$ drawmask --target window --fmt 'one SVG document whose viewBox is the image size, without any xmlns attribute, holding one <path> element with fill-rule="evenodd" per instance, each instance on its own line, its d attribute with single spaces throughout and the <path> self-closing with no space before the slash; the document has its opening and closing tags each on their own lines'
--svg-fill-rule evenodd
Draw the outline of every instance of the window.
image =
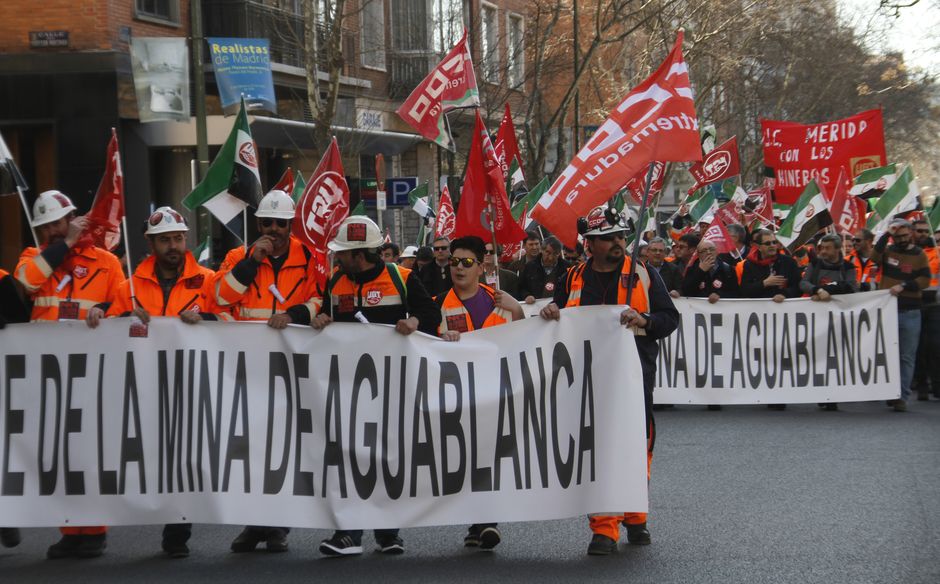
<svg viewBox="0 0 940 584">
<path fill-rule="evenodd" d="M 521 89 L 524 79 L 524 63 L 525 59 L 524 46 L 524 30 L 523 19 L 521 15 L 510 13 L 507 19 L 507 61 L 508 83 L 511 88 Z"/>
<path fill-rule="evenodd" d="M 135 0 L 135 16 L 140 19 L 149 20 L 156 20 L 165 23 L 179 24 L 179 0 Z"/>
<path fill-rule="evenodd" d="M 384 71 L 386 66 L 385 53 L 385 17 L 383 0 L 365 0 L 361 13 L 362 20 L 360 37 L 361 41 L 361 62 L 363 66 L 378 69 Z"/>
<path fill-rule="evenodd" d="M 432 45 L 437 52 L 443 54 L 450 50 L 461 38 L 466 27 L 465 16 L 467 11 L 464 6 L 464 0 L 432 0 L 432 14 L 434 29 L 432 35 Z"/>
<path fill-rule="evenodd" d="M 427 51 L 431 38 L 431 24 L 429 14 L 428 0 L 392 0 L 391 5 L 392 45 L 395 50 L 400 52 L 417 51 Z"/>
<path fill-rule="evenodd" d="M 499 78 L 498 23 L 497 8 L 491 4 L 481 3 L 481 40 L 482 62 L 483 75 L 485 80 L 492 83 L 499 83 Z"/>
</svg>

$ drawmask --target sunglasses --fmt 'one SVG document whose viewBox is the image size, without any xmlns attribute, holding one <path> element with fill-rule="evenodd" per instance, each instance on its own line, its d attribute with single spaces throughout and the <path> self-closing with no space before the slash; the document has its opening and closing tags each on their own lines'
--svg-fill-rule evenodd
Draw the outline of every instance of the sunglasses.
<svg viewBox="0 0 940 584">
<path fill-rule="evenodd" d="M 851 241 L 855 243 L 859 243 L 863 241 L 865 241 L 861 238 L 852 238 L 852 240 Z"/>
<path fill-rule="evenodd" d="M 456 267 L 461 264 L 463 267 L 468 269 L 479 263 L 478 259 L 472 258 L 461 258 L 451 257 L 449 261 L 451 267 Z"/>
<path fill-rule="evenodd" d="M 450 248 L 447 246 L 434 246 L 433 249 L 435 251 L 446 251 Z"/>
<path fill-rule="evenodd" d="M 770 246 L 773 245 L 777 245 L 778 242 L 775 240 L 771 241 L 765 241 L 759 244 L 760 245 Z"/>
<path fill-rule="evenodd" d="M 268 228 L 272 226 L 272 224 L 276 223 L 278 227 L 283 228 L 287 227 L 289 224 L 289 220 L 285 219 L 280 219 L 264 218 L 260 220 L 262 227 Z"/>
<path fill-rule="evenodd" d="M 494 251 L 490 249 L 486 249 L 484 252 L 485 255 L 492 255 L 495 253 Z"/>
<path fill-rule="evenodd" d="M 930 230 L 928 229 L 916 229 L 915 232 L 920 233 L 930 233 Z"/>
</svg>

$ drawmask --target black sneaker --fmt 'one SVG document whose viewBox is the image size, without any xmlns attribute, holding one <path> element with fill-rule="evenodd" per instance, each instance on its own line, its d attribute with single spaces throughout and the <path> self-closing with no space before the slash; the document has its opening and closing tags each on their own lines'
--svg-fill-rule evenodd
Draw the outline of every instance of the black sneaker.
<svg viewBox="0 0 940 584">
<path fill-rule="evenodd" d="M 380 553 L 391 555 L 400 555 L 404 553 L 404 546 L 402 538 L 397 535 L 392 536 L 388 536 L 377 538 L 376 543 Z"/>
<path fill-rule="evenodd" d="M 629 524 L 623 523 L 627 529 L 627 539 L 630 544 L 635 545 L 649 545 L 651 542 L 651 535 L 645 523 L 639 524 Z"/>
<path fill-rule="evenodd" d="M 76 557 L 79 548 L 83 537 L 79 535 L 63 535 L 61 539 L 56 543 L 50 546 L 47 550 L 47 559 L 58 559 L 70 557 Z"/>
<path fill-rule="evenodd" d="M 617 550 L 617 542 L 610 537 L 600 534 L 594 534 L 588 548 L 587 555 L 609 555 Z"/>
<path fill-rule="evenodd" d="M 279 553 L 288 551 L 287 533 L 284 529 L 278 528 L 271 528 L 267 530 L 266 539 L 266 552 Z"/>
<path fill-rule="evenodd" d="M 17 528 L 0 528 L 0 545 L 9 548 L 16 547 L 21 541 L 20 530 Z"/>
<path fill-rule="evenodd" d="M 245 527 L 241 533 L 234 539 L 231 545 L 231 551 L 235 553 L 245 553 L 254 551 L 257 546 L 262 540 L 266 539 L 266 533 L 262 530 L 250 527 Z"/>
<path fill-rule="evenodd" d="M 464 547 L 479 547 L 481 543 L 480 533 L 481 531 L 480 527 L 475 524 L 468 527 L 468 532 L 464 539 Z"/>
<path fill-rule="evenodd" d="M 190 551 L 186 543 L 182 542 L 176 542 L 168 540 L 163 540 L 161 545 L 162 549 L 169 557 L 174 559 L 185 558 L 190 555 Z"/>
<path fill-rule="evenodd" d="M 81 535 L 79 545 L 75 552 L 76 556 L 82 558 L 94 558 L 102 555 L 107 546 L 106 533 L 92 535 Z"/>
<path fill-rule="evenodd" d="M 487 551 L 493 550 L 501 541 L 501 534 L 496 526 L 487 526 L 480 531 L 480 542 L 479 546 L 480 550 Z"/>
<path fill-rule="evenodd" d="M 824 411 L 838 411 L 838 404 L 836 403 L 828 403 L 824 404 Z"/>
<path fill-rule="evenodd" d="M 358 555 L 362 555 L 362 549 L 361 542 L 357 542 L 350 536 L 339 533 L 335 533 L 332 537 L 321 542 L 318 549 L 322 554 L 334 557 Z"/>
</svg>

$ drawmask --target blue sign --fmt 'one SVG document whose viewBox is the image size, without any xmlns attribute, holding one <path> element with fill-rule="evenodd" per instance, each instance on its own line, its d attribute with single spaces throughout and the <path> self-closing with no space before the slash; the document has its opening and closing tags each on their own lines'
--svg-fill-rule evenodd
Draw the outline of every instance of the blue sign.
<svg viewBox="0 0 940 584">
<path fill-rule="evenodd" d="M 240 99 L 244 97 L 248 111 L 260 109 L 276 114 L 276 101 L 271 70 L 269 52 L 269 41 L 265 39 L 227 38 L 208 38 L 209 49 L 222 105 L 227 112 L 240 104 Z"/>
<path fill-rule="evenodd" d="M 391 206 L 405 206 L 409 205 L 408 198 L 408 194 L 417 187 L 418 183 L 417 177 L 395 177 L 386 180 L 387 204 Z"/>
</svg>

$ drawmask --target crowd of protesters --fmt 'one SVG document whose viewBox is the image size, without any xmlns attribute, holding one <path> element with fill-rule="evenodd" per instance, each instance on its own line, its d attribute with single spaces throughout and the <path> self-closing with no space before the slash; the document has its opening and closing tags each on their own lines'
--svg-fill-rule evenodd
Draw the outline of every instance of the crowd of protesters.
<svg viewBox="0 0 940 584">
<path fill-rule="evenodd" d="M 691 227 L 673 235 L 647 232 L 637 239 L 639 263 L 632 265 L 627 246 L 628 223 L 610 210 L 597 209 L 578 223 L 583 242 L 573 249 L 537 229 L 528 232 L 518 257 L 500 264 L 501 248 L 475 237 L 437 238 L 429 246 L 401 248 L 382 237 L 375 223 L 363 216 L 347 217 L 329 245 L 335 269 L 323 290 L 318 287 L 310 252 L 290 233 L 295 208 L 288 194 L 274 190 L 265 195 L 254 215 L 259 236 L 251 245 L 230 250 L 216 273 L 199 265 L 187 247 L 188 225 L 174 209 L 161 206 L 145 223 L 149 255 L 128 278 L 116 256 L 81 239 L 87 223 L 67 196 L 55 190 L 42 193 L 34 204 L 32 221 L 41 245 L 25 249 L 12 275 L 0 270 L 0 324 L 34 321 L 83 320 L 94 329 L 104 317 L 132 317 L 145 327 L 153 316 L 176 316 L 192 326 L 203 320 L 263 321 L 276 330 L 292 324 L 322 329 L 334 321 L 386 323 L 405 336 L 417 330 L 459 343 L 460 335 L 523 318 L 522 306 L 544 299 L 541 318 L 557 319 L 565 307 L 593 304 L 624 305 L 619 322 L 634 330 L 643 368 L 649 461 L 655 436 L 652 400 L 657 342 L 677 328 L 678 317 L 672 298 L 699 297 L 713 304 L 736 298 L 762 298 L 777 302 L 801 296 L 824 302 L 837 295 L 884 288 L 898 298 L 901 381 L 901 398 L 887 402 L 895 411 L 905 411 L 912 392 L 925 401 L 931 391 L 940 398 L 940 364 L 934 356 L 940 342 L 940 310 L 935 293 L 940 265 L 935 239 L 926 221 L 896 219 L 880 238 L 863 228 L 848 239 L 824 231 L 793 255 L 780 243 L 774 230 L 728 225 L 734 251 L 719 254 L 713 241 L 700 239 L 701 230 Z M 616 549 L 621 523 L 631 544 L 650 543 L 645 514 L 592 516 L 590 554 L 607 555 Z M 107 543 L 105 526 L 61 527 L 62 539 L 48 548 L 48 558 L 101 556 Z M 287 551 L 288 527 L 247 526 L 230 545 L 234 553 L 250 552 L 262 544 L 269 553 Z M 327 556 L 361 555 L 363 530 L 338 530 L 318 547 Z M 187 557 L 191 524 L 166 525 L 161 546 L 170 557 Z M 501 541 L 497 524 L 474 524 L 469 528 L 464 545 L 491 550 Z M 386 554 L 402 554 L 405 545 L 396 529 L 375 530 L 377 549 Z M 0 529 L 0 543 L 10 547 L 20 542 L 18 529 Z M 838 410 L 836 403 L 819 404 L 826 410 Z M 131 299 L 130 282 L 137 290 Z"/>
</svg>

